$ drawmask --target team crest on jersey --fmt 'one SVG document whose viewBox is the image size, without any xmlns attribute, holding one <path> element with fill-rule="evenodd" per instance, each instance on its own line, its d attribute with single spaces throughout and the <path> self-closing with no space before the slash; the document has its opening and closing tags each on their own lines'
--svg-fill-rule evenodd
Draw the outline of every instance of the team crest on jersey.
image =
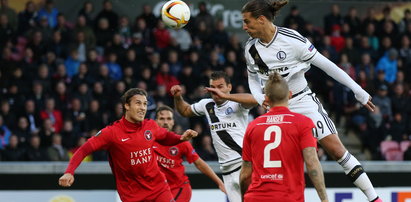
<svg viewBox="0 0 411 202">
<path fill-rule="evenodd" d="M 176 156 L 178 153 L 178 148 L 176 147 L 171 147 L 169 150 L 169 154 L 173 156 Z"/>
<path fill-rule="evenodd" d="M 96 137 L 100 135 L 102 131 L 101 130 L 97 132 L 94 136 Z"/>
<path fill-rule="evenodd" d="M 279 51 L 276 55 L 278 60 L 282 60 L 281 61 L 285 59 L 286 59 L 286 53 L 283 51 Z"/>
<path fill-rule="evenodd" d="M 152 139 L 152 132 L 150 130 L 146 130 L 144 133 L 145 138 L 148 142 L 149 141 Z"/>
<path fill-rule="evenodd" d="M 234 113 L 234 110 L 230 107 L 228 107 L 225 112 L 226 116 L 227 115 Z"/>
</svg>

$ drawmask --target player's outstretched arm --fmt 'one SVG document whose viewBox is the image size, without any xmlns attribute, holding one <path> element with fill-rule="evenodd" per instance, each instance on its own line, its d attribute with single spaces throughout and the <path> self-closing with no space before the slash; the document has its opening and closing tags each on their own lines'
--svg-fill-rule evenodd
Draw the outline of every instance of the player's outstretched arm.
<svg viewBox="0 0 411 202">
<path fill-rule="evenodd" d="M 255 99 L 252 94 L 246 93 L 227 94 L 220 91 L 219 89 L 215 88 L 206 87 L 206 90 L 211 93 L 222 99 L 229 100 L 240 103 L 243 107 L 247 108 L 251 108 L 257 106 L 258 104 L 258 103 Z"/>
<path fill-rule="evenodd" d="M 371 96 L 363 89 L 345 72 L 341 69 L 335 64 L 318 52 L 311 61 L 312 64 L 318 67 L 325 72 L 331 77 L 351 89 L 354 93 L 357 100 L 366 107 L 369 111 L 374 111 L 375 107 L 373 103 L 371 101 Z"/>
<path fill-rule="evenodd" d="M 59 178 L 59 185 L 65 187 L 69 187 L 73 184 L 74 180 L 74 176 L 73 175 L 69 173 L 65 173 L 64 175 Z"/>
<path fill-rule="evenodd" d="M 316 190 L 318 195 L 322 202 L 328 202 L 328 199 L 325 186 L 324 177 L 321 165 L 318 158 L 315 147 L 308 147 L 303 150 L 303 155 L 307 170 L 307 172 Z"/>
<path fill-rule="evenodd" d="M 225 193 L 226 193 L 225 187 L 223 182 L 216 174 L 206 162 L 200 158 L 198 158 L 195 162 L 194 160 L 194 164 L 197 168 L 199 170 L 204 174 L 214 181 L 218 186 L 221 191 Z"/>
<path fill-rule="evenodd" d="M 184 100 L 182 96 L 182 90 L 181 86 L 177 85 L 174 85 L 170 90 L 170 91 L 174 98 L 174 104 L 177 110 L 182 116 L 187 117 L 191 117 L 195 115 L 191 108 L 190 104 L 189 104 L 185 101 Z"/>
<path fill-rule="evenodd" d="M 244 201 L 244 195 L 248 189 L 248 188 L 251 183 L 252 166 L 251 162 L 243 160 L 242 167 L 240 174 L 240 185 L 242 201 Z"/>
<path fill-rule="evenodd" d="M 63 176 L 59 178 L 59 185 L 65 187 L 69 187 L 73 184 L 74 180 L 74 172 L 75 170 L 80 164 L 85 157 L 94 151 L 89 141 L 93 141 L 91 139 L 88 141 L 75 152 L 72 158 L 69 163 L 67 168 Z"/>
</svg>

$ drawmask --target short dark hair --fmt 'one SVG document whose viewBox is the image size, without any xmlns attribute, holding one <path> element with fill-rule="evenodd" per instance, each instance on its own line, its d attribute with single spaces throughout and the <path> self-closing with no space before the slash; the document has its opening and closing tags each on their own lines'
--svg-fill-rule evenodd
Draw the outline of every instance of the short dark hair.
<svg viewBox="0 0 411 202">
<path fill-rule="evenodd" d="M 265 94 L 271 102 L 275 104 L 287 101 L 289 94 L 289 89 L 287 83 L 284 79 L 279 73 L 275 72 L 272 74 L 270 74 L 268 79 L 266 82 L 264 92 Z"/>
<path fill-rule="evenodd" d="M 138 88 L 132 88 L 128 90 L 121 96 L 121 101 L 123 108 L 123 113 L 125 113 L 125 104 L 129 104 L 131 97 L 133 97 L 135 95 L 141 95 L 146 97 L 148 96 L 146 91 L 142 89 Z"/>
<path fill-rule="evenodd" d="M 242 13 L 245 13 L 250 12 L 252 17 L 257 18 L 260 16 L 265 16 L 269 21 L 273 21 L 278 12 L 282 7 L 288 3 L 288 0 L 280 0 L 276 1 L 266 0 L 253 0 L 248 2 L 244 5 L 242 9 Z"/>
<path fill-rule="evenodd" d="M 157 120 L 158 116 L 158 113 L 162 111 L 169 111 L 173 113 L 174 113 L 174 110 L 170 107 L 166 105 L 163 105 L 157 108 L 155 113 L 156 117 Z"/>
<path fill-rule="evenodd" d="M 225 72 L 221 71 L 215 71 L 214 73 L 213 71 L 210 77 L 211 80 L 217 80 L 221 78 L 225 78 L 224 79 L 227 85 L 230 84 L 231 84 L 230 78 L 229 77 Z"/>
</svg>

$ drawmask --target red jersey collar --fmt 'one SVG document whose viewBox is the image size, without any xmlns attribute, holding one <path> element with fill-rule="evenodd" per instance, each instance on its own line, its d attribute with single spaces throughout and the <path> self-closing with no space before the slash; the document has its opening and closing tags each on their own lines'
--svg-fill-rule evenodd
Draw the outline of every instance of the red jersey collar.
<svg viewBox="0 0 411 202">
<path fill-rule="evenodd" d="M 268 112 L 290 112 L 290 109 L 289 111 L 288 107 L 281 106 L 277 106 L 269 109 L 271 110 Z"/>
<path fill-rule="evenodd" d="M 125 120 L 125 116 L 124 115 L 120 121 L 125 127 L 127 132 L 133 132 L 137 130 L 142 126 L 142 122 L 137 123 L 133 123 L 129 121 L 126 118 Z"/>
</svg>

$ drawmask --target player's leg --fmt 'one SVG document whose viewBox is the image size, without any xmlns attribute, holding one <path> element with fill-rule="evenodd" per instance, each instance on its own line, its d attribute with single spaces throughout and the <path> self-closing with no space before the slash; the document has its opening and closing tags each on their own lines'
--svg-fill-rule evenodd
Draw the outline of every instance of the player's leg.
<svg viewBox="0 0 411 202">
<path fill-rule="evenodd" d="M 241 202 L 241 192 L 239 183 L 239 179 L 240 171 L 242 170 L 238 170 L 229 174 L 222 174 L 224 183 L 226 189 L 228 198 L 230 202 Z"/>
<path fill-rule="evenodd" d="M 290 106 L 291 111 L 303 114 L 312 119 L 316 127 L 314 136 L 318 139 L 320 143 L 327 153 L 343 167 L 345 173 L 356 186 L 361 189 L 363 193 L 367 196 L 368 200 L 372 201 L 378 199 L 378 197 L 373 186 L 359 161 L 347 151 L 341 142 L 337 134 L 336 127 L 322 106 L 315 94 L 310 94 L 300 98 L 297 103 L 292 101 L 291 99 Z"/>
<path fill-rule="evenodd" d="M 172 189 L 171 191 L 176 202 L 189 202 L 191 198 L 192 194 L 192 190 L 191 186 L 189 182 L 186 183 L 181 186 L 182 187 Z"/>
</svg>

